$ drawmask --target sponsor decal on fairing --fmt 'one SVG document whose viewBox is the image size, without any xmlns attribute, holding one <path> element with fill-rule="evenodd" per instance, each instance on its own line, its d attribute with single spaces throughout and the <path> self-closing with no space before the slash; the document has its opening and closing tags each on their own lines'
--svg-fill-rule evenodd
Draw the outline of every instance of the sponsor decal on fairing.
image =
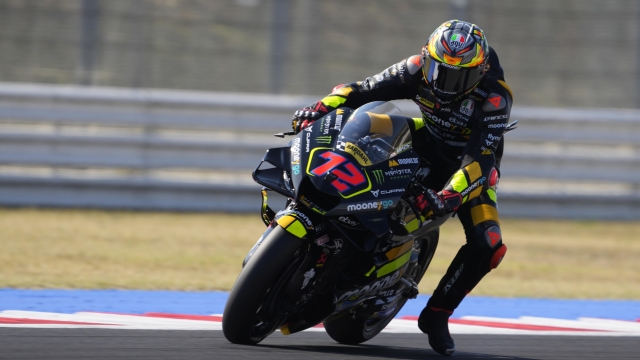
<svg viewBox="0 0 640 360">
<path fill-rule="evenodd" d="M 334 129 L 340 131 L 341 129 L 343 118 L 344 110 L 339 109 L 336 113 L 336 120 L 334 125 Z"/>
<path fill-rule="evenodd" d="M 403 144 L 395 149 L 393 155 L 394 156 L 399 154 L 410 149 L 412 145 L 412 142 L 410 141 L 404 144 Z"/>
<path fill-rule="evenodd" d="M 354 221 L 348 217 L 346 216 L 342 216 L 337 219 L 347 225 L 354 227 L 358 225 L 358 222 Z"/>
<path fill-rule="evenodd" d="M 326 234 L 316 239 L 316 244 L 320 246 L 330 241 L 330 239 L 329 235 Z"/>
<path fill-rule="evenodd" d="M 379 192 L 383 195 L 388 195 L 396 193 L 404 193 L 405 189 L 393 189 L 389 190 L 382 190 Z"/>
<path fill-rule="evenodd" d="M 376 170 L 372 171 L 374 178 L 378 184 L 382 184 L 385 182 L 385 178 L 382 170 Z"/>
<path fill-rule="evenodd" d="M 301 289 L 303 289 L 307 286 L 309 282 L 315 275 L 315 271 L 313 268 L 303 274 L 304 278 Z"/>
<path fill-rule="evenodd" d="M 346 292 L 340 296 L 336 302 L 339 303 L 346 300 L 354 300 L 358 298 L 378 291 L 392 285 L 399 279 L 400 275 L 400 271 L 395 271 L 394 273 L 379 280 L 370 285 L 367 285 L 361 288 Z"/>
<path fill-rule="evenodd" d="M 347 141 L 346 146 L 344 151 L 354 156 L 360 165 L 364 166 L 368 166 L 372 163 L 371 162 L 369 158 L 362 149 L 361 149 L 356 145 L 352 143 L 348 142 Z"/>
<path fill-rule="evenodd" d="M 394 204 L 393 200 L 381 200 L 383 201 L 369 202 L 362 203 L 356 204 L 351 204 L 347 206 L 347 211 L 352 212 L 356 211 L 369 210 L 379 210 L 386 209 L 390 207 Z"/>
<path fill-rule="evenodd" d="M 419 159 L 417 158 L 406 158 L 402 159 L 397 159 L 398 164 L 400 165 L 415 164 L 419 164 Z"/>
<path fill-rule="evenodd" d="M 291 151 L 292 156 L 292 160 L 291 164 L 293 165 L 301 163 L 300 162 L 300 141 L 301 141 L 299 137 L 295 137 L 292 142 Z"/>
<path fill-rule="evenodd" d="M 384 172 L 385 175 L 388 176 L 392 177 L 404 175 L 409 175 L 412 173 L 411 169 L 394 169 Z"/>
</svg>

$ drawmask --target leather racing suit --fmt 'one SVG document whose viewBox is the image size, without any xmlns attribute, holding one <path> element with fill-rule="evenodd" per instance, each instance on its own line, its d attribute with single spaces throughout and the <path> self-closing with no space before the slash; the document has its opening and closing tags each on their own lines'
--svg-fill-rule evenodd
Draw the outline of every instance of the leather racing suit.
<svg viewBox="0 0 640 360">
<path fill-rule="evenodd" d="M 504 74 L 495 51 L 490 47 L 489 58 L 490 69 L 474 89 L 446 104 L 439 103 L 432 94 L 422 72 L 423 58 L 419 55 L 412 56 L 363 81 L 337 86 L 332 93 L 322 99 L 319 107 L 322 112 L 329 112 L 339 107 L 356 108 L 372 101 L 387 101 L 399 99 L 412 99 L 419 107 L 423 116 L 410 121 L 413 132 L 413 146 L 420 156 L 432 164 L 432 168 L 423 185 L 430 189 L 455 191 L 462 196 L 462 205 L 456 210 L 465 232 L 467 242 L 460 249 L 436 288 L 428 304 L 432 309 L 451 313 L 488 272 L 497 267 L 506 252 L 506 248 L 503 244 L 497 207 L 496 187 L 504 144 L 503 135 L 509 119 L 512 102 L 512 93 L 504 79 Z"/>
</svg>

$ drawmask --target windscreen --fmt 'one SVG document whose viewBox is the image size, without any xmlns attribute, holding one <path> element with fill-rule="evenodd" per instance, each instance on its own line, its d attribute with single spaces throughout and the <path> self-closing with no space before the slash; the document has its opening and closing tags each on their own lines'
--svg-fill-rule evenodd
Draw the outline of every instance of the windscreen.
<svg viewBox="0 0 640 360">
<path fill-rule="evenodd" d="M 358 108 L 350 117 L 340 134 L 336 149 L 352 154 L 362 166 L 373 165 L 389 159 L 402 152 L 411 148 L 411 135 L 406 119 L 397 106 L 389 102 L 373 102 Z"/>
</svg>

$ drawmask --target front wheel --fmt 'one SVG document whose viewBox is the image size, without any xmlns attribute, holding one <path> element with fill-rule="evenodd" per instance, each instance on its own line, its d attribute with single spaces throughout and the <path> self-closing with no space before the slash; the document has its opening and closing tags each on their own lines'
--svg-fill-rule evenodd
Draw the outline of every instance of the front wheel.
<svg viewBox="0 0 640 360">
<path fill-rule="evenodd" d="M 240 344 L 257 344 L 273 332 L 281 323 L 284 319 L 281 309 L 282 303 L 280 297 L 290 275 L 295 253 L 300 249 L 302 241 L 277 225 L 258 248 L 242 270 L 231 291 L 225 307 L 222 325 L 224 335 L 230 342 Z"/>
</svg>

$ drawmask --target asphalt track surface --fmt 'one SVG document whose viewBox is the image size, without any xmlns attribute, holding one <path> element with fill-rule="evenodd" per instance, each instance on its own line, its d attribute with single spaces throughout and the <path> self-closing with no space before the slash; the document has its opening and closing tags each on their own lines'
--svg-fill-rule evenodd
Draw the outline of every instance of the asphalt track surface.
<svg viewBox="0 0 640 360">
<path fill-rule="evenodd" d="M 231 345 L 224 337 L 222 331 L 119 330 L 99 329 L 49 329 L 3 328 L 0 332 L 0 359 L 255 359 L 275 359 L 279 360 L 294 359 L 444 359 L 429 347 L 423 334 L 381 334 L 368 342 L 355 346 L 337 344 L 323 332 L 305 332 L 287 336 L 275 333 L 256 346 Z M 640 342 L 637 337 L 552 336 L 488 335 L 454 335 L 457 349 L 453 357 L 457 359 L 640 359 Z"/>
</svg>

